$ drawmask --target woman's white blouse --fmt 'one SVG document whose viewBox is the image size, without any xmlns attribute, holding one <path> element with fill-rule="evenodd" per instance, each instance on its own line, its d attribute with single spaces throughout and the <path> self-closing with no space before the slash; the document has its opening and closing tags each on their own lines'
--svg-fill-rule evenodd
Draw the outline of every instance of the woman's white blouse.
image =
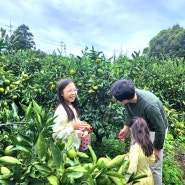
<svg viewBox="0 0 185 185">
<path fill-rule="evenodd" d="M 54 116 L 58 116 L 54 119 L 53 130 L 53 138 L 56 139 L 61 139 L 62 144 L 63 143 L 67 143 L 68 140 L 71 135 L 71 134 L 75 133 L 74 134 L 73 146 L 76 147 L 77 151 L 79 149 L 80 143 L 81 142 L 80 137 L 79 139 L 77 132 L 78 134 L 79 130 L 74 130 L 72 124 L 73 126 L 73 121 L 68 122 L 68 117 L 66 112 L 62 104 L 60 104 L 56 109 L 54 115 Z M 75 109 L 72 105 L 69 105 L 70 109 L 71 108 L 75 115 L 75 120 L 78 121 L 79 121 L 78 116 L 77 118 L 77 113 Z"/>
</svg>

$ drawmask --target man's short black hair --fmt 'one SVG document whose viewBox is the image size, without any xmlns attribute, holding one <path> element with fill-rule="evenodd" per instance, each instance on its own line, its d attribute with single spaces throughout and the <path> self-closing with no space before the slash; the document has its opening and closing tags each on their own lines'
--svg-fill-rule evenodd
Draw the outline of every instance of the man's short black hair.
<svg viewBox="0 0 185 185">
<path fill-rule="evenodd" d="M 134 98 L 135 92 L 135 88 L 133 82 L 131 80 L 123 79 L 122 80 L 118 80 L 113 83 L 111 89 L 111 94 L 116 100 L 120 101 L 128 99 L 129 100 Z"/>
</svg>

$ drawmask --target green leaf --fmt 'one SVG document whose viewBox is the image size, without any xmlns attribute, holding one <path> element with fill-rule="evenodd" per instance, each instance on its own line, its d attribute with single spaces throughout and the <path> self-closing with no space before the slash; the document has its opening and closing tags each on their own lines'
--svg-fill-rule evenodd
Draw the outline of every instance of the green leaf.
<svg viewBox="0 0 185 185">
<path fill-rule="evenodd" d="M 115 171 L 109 171 L 105 173 L 109 176 L 111 176 L 121 178 L 126 178 L 124 176 Z"/>
<path fill-rule="evenodd" d="M 42 109 L 41 108 L 36 102 L 35 100 L 32 100 L 33 104 L 33 107 L 36 112 L 40 114 Z"/>
<path fill-rule="evenodd" d="M 81 177 L 85 174 L 82 172 L 70 172 L 70 173 L 66 175 L 70 178 L 72 178 L 76 179 Z"/>
<path fill-rule="evenodd" d="M 52 142 L 51 141 L 50 146 L 52 156 L 57 168 L 60 168 L 62 159 L 61 156 L 61 152 L 58 146 L 56 145 Z"/>
<path fill-rule="evenodd" d="M 69 137 L 68 141 L 66 145 L 66 147 L 67 149 L 71 147 L 73 143 L 74 139 L 74 133 L 72 133 Z"/>
<path fill-rule="evenodd" d="M 48 119 L 47 118 L 46 125 L 47 126 L 48 126 L 52 123 L 53 125 L 53 120 L 58 116 L 53 116 L 55 117 L 52 117 Z"/>
<path fill-rule="evenodd" d="M 47 148 L 46 142 L 43 136 L 41 135 L 43 134 L 39 134 L 36 145 L 36 149 L 39 157 L 41 160 L 46 158 L 47 156 L 47 151 L 48 153 Z"/>
<path fill-rule="evenodd" d="M 43 121 L 46 117 L 46 112 L 43 110 L 42 109 L 40 114 Z"/>
<path fill-rule="evenodd" d="M 7 180 L 0 180 L 0 184 L 5 185 L 13 185 L 13 183 L 11 181 Z"/>
<path fill-rule="evenodd" d="M 15 37 L 12 42 L 13 44 L 18 41 L 18 39 L 21 37 L 19 35 Z"/>
<path fill-rule="evenodd" d="M 11 104 L 13 111 L 13 117 L 17 117 L 18 115 L 18 108 L 14 102 Z"/>
<path fill-rule="evenodd" d="M 30 117 L 30 115 L 32 107 L 32 103 L 30 103 L 28 107 L 27 107 L 23 105 L 22 104 L 22 109 L 24 106 L 25 110 L 25 115 L 26 117 Z"/>
<path fill-rule="evenodd" d="M 19 139 L 18 143 L 22 144 L 20 145 L 28 146 L 29 148 L 33 146 L 33 144 L 30 138 L 30 137 L 20 134 L 18 135 L 17 135 L 16 139 Z"/>
<path fill-rule="evenodd" d="M 44 175 L 48 175 L 52 173 L 51 167 L 50 169 L 48 166 L 44 165 L 34 165 L 37 170 L 42 174 Z"/>
<path fill-rule="evenodd" d="M 135 181 L 139 179 L 148 177 L 148 175 L 146 174 L 139 174 L 141 175 L 136 175 L 132 176 L 131 181 Z M 129 180 L 130 180 L 130 179 L 129 178 Z"/>
<path fill-rule="evenodd" d="M 80 165 L 75 165 L 77 166 L 70 167 L 65 170 L 65 173 L 77 172 L 81 172 L 86 173 L 87 171 L 85 168 Z"/>
<path fill-rule="evenodd" d="M 59 181 L 55 175 L 51 175 L 47 177 L 48 180 L 51 185 L 59 185 Z"/>
<path fill-rule="evenodd" d="M 22 164 L 17 158 L 10 156 L 3 156 L 1 157 L 0 158 L 0 163 L 6 164 L 7 165 L 11 165 Z"/>
<path fill-rule="evenodd" d="M 93 164 L 96 164 L 97 160 L 97 157 L 92 147 L 93 146 L 88 145 L 88 148 L 91 154 L 93 162 Z"/>
<path fill-rule="evenodd" d="M 1 33 L 2 39 L 4 37 L 6 33 L 6 29 L 1 28 Z"/>
<path fill-rule="evenodd" d="M 10 179 L 10 177 L 14 174 L 11 173 L 9 174 L 0 175 L 0 180 L 9 179 Z"/>
<path fill-rule="evenodd" d="M 30 154 L 31 157 L 31 150 L 26 147 L 18 145 L 14 148 L 17 150 L 24 152 L 28 154 Z"/>
<path fill-rule="evenodd" d="M 41 124 L 42 123 L 41 118 L 41 117 L 38 112 L 34 111 L 36 116 L 37 122 L 37 124 L 38 122 L 37 127 L 39 131 L 42 130 Z"/>
</svg>

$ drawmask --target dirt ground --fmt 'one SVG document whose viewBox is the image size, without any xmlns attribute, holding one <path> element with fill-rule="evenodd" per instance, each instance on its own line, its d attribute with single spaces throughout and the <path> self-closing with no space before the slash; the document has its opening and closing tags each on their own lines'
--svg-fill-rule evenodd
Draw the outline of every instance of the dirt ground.
<svg viewBox="0 0 185 185">
<path fill-rule="evenodd" d="M 180 166 L 180 167 L 184 173 L 183 176 L 184 181 L 185 179 L 185 154 L 178 154 L 174 156 L 176 157 L 175 158 L 178 162 Z"/>
</svg>

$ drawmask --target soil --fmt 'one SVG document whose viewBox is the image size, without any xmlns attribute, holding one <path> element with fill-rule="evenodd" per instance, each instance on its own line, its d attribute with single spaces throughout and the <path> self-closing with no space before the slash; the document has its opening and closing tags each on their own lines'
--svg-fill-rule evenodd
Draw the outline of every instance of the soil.
<svg viewBox="0 0 185 185">
<path fill-rule="evenodd" d="M 175 156 L 175 160 L 179 163 L 180 167 L 183 172 L 183 178 L 185 181 L 185 154 L 178 154 L 176 155 Z"/>
</svg>

